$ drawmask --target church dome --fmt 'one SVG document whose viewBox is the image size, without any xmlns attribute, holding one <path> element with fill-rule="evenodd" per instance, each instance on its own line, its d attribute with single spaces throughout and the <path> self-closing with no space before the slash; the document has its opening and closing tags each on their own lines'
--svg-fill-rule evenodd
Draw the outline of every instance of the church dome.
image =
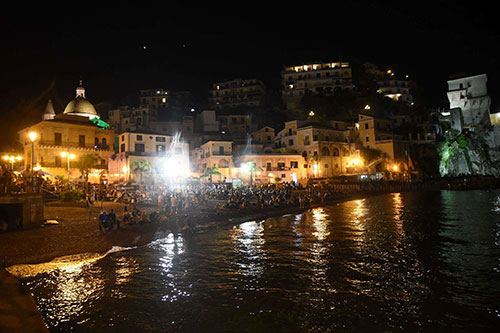
<svg viewBox="0 0 500 333">
<path fill-rule="evenodd" d="M 81 80 L 79 85 L 76 90 L 76 97 L 71 101 L 67 105 L 63 113 L 63 114 L 83 116 L 91 118 L 99 117 L 94 107 L 90 102 L 86 100 L 85 95 L 85 90 L 83 86 Z"/>
<path fill-rule="evenodd" d="M 94 107 L 90 102 L 85 99 L 81 97 L 76 97 L 76 98 L 69 102 L 66 107 L 63 113 L 65 114 L 85 116 L 91 117 L 95 117 L 98 116 L 98 115 Z"/>
</svg>

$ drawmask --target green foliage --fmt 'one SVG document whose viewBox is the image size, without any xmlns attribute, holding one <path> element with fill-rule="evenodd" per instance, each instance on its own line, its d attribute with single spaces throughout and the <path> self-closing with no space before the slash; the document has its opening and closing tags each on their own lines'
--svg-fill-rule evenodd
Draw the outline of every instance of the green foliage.
<svg viewBox="0 0 500 333">
<path fill-rule="evenodd" d="M 498 172 L 498 166 L 492 161 L 489 150 L 489 147 L 485 139 L 487 135 L 487 129 L 478 127 L 474 131 L 464 130 L 460 132 L 458 130 L 450 129 L 445 131 L 437 147 L 438 152 L 441 157 L 440 166 L 441 175 L 455 176 L 464 172 L 471 175 L 478 174 L 489 174 Z"/>
<path fill-rule="evenodd" d="M 367 147 L 363 147 L 361 148 L 360 149 L 360 154 L 364 162 L 368 164 L 369 163 L 381 157 L 382 153 L 380 150 L 374 149 Z"/>
<path fill-rule="evenodd" d="M 136 161 L 132 162 L 130 167 L 132 172 L 140 175 L 140 182 L 142 185 L 143 181 L 143 177 L 152 173 L 152 168 L 148 160 L 140 160 L 140 161 Z"/>
<path fill-rule="evenodd" d="M 212 179 L 214 175 L 220 176 L 221 174 L 218 167 L 216 165 L 212 167 L 208 167 L 205 171 L 205 173 L 199 178 L 204 178 L 208 177 L 211 184 L 213 181 L 213 179 Z"/>
<path fill-rule="evenodd" d="M 68 202 L 74 202 L 79 201 L 83 199 L 83 191 L 76 189 L 78 190 L 69 190 L 61 192 L 59 198 L 61 201 Z"/>
<path fill-rule="evenodd" d="M 77 164 L 77 166 L 81 173 L 87 178 L 90 170 L 96 168 L 98 165 L 100 160 L 99 156 L 95 154 L 90 153 L 82 156 L 80 158 Z"/>
</svg>

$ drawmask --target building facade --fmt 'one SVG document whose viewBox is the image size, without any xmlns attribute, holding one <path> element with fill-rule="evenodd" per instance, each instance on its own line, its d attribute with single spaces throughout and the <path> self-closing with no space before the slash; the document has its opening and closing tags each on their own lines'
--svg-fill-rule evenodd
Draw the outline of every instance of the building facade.
<svg viewBox="0 0 500 333">
<path fill-rule="evenodd" d="M 81 173 L 78 167 L 79 160 L 85 155 L 90 154 L 96 155 L 98 160 L 97 164 L 90 174 L 89 181 L 96 182 L 103 178 L 107 172 L 107 160 L 113 153 L 114 131 L 100 127 L 96 121 L 99 117 L 93 106 L 85 97 L 85 90 L 80 82 L 75 99 L 69 102 L 62 114 L 47 117 L 46 113 L 51 114 L 53 110 L 45 111 L 42 121 L 19 131 L 19 139 L 24 148 L 24 168 L 30 170 L 32 164 L 36 170 L 41 170 L 52 176 L 69 176 L 73 179 L 80 177 Z M 33 142 L 30 137 L 30 133 L 37 134 Z M 69 156 L 75 157 L 70 161 Z"/>
<path fill-rule="evenodd" d="M 281 72 L 282 84 L 282 97 L 285 108 L 293 110 L 300 107 L 300 103 L 304 95 L 309 94 L 318 95 L 316 94 L 330 95 L 339 90 L 350 90 L 353 88 L 352 79 L 352 71 L 348 62 L 332 62 L 330 63 L 317 63 L 287 67 Z"/>
<path fill-rule="evenodd" d="M 233 108 L 241 106 L 258 107 L 264 105 L 266 96 L 266 87 L 262 81 L 255 79 L 242 79 L 239 78 L 228 81 L 214 83 L 211 90 L 209 92 L 209 101 L 210 107 L 216 109 L 216 110 L 226 108 Z"/>
<path fill-rule="evenodd" d="M 159 133 L 143 131 L 127 131 L 118 134 L 118 152 L 109 158 L 109 170 L 110 180 L 115 181 L 136 181 L 138 184 L 143 176 L 139 170 L 135 170 L 137 165 L 141 162 L 147 162 L 151 168 L 148 176 L 155 175 L 164 180 L 170 180 L 189 176 L 190 165 L 189 152 L 189 145 L 177 136 L 169 136 Z"/>
</svg>

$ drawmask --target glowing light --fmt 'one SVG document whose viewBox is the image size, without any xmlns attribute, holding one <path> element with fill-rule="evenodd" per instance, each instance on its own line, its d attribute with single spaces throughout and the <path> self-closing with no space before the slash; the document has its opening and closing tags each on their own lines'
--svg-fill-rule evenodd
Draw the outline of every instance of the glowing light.
<svg viewBox="0 0 500 333">
<path fill-rule="evenodd" d="M 395 163 L 392 167 L 393 171 L 396 172 L 399 170 L 399 166 L 396 164 Z"/>
<path fill-rule="evenodd" d="M 315 115 L 314 111 L 311 110 L 309 113 L 309 117 L 310 115 L 311 117 Z"/>
<path fill-rule="evenodd" d="M 28 134 L 29 138 L 33 143 L 37 138 L 37 133 L 32 131 L 33 132 L 29 132 Z"/>
<path fill-rule="evenodd" d="M 251 164 L 249 163 L 244 163 L 243 165 L 242 163 L 241 170 L 246 173 L 250 173 L 251 169 Z"/>
<path fill-rule="evenodd" d="M 360 164 L 361 161 L 359 160 L 361 159 L 355 158 L 351 161 L 352 163 L 352 165 L 356 165 Z"/>
<path fill-rule="evenodd" d="M 364 109 L 366 110 L 370 110 L 371 109 L 370 105 L 365 105 Z"/>
</svg>

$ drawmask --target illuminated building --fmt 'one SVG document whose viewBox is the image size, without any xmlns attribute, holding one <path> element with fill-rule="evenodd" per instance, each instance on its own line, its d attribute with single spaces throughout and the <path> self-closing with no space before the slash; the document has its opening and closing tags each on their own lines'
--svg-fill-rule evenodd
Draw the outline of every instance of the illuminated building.
<svg viewBox="0 0 500 333">
<path fill-rule="evenodd" d="M 304 158 L 304 166 L 308 171 L 308 177 L 312 178 L 323 177 L 331 177 L 349 173 L 353 165 L 352 161 L 359 158 L 358 144 L 354 143 L 352 125 L 348 123 L 340 121 L 331 121 L 325 124 L 318 124 L 311 120 L 305 121 L 294 120 L 285 123 L 285 127 L 276 134 L 275 141 L 275 148 L 287 151 L 299 153 Z"/>
<path fill-rule="evenodd" d="M 378 88 L 377 92 L 382 95 L 395 101 L 399 101 L 404 102 L 408 104 L 413 105 L 413 96 L 411 95 L 409 82 L 408 75 L 401 76 L 390 69 L 386 71 L 382 71 L 375 65 L 370 63 L 366 63 L 362 65 L 367 74 L 368 74 L 376 80 Z"/>
<path fill-rule="evenodd" d="M 377 92 L 388 98 L 391 98 L 392 100 L 405 102 L 409 104 L 413 104 L 413 98 L 410 92 L 409 82 L 406 80 L 399 80 L 390 78 L 392 79 L 385 79 L 387 80 L 378 81 L 378 88 Z"/>
<path fill-rule="evenodd" d="M 268 126 L 266 126 L 256 131 L 254 131 L 250 136 L 253 144 L 254 143 L 259 143 L 271 145 L 274 145 L 275 131 L 274 129 Z"/>
<path fill-rule="evenodd" d="M 231 170 L 234 166 L 233 161 L 233 141 L 221 141 L 211 140 L 192 150 L 192 170 L 200 176 L 204 174 L 207 168 L 217 166 L 221 175 L 221 180 L 227 179 L 231 179 Z"/>
<path fill-rule="evenodd" d="M 287 109 L 296 109 L 300 107 L 300 103 L 303 96 L 309 93 L 315 95 L 319 94 L 330 95 L 339 90 L 350 90 L 353 88 L 352 79 L 352 71 L 348 62 L 332 62 L 330 63 L 317 63 L 295 66 L 287 67 L 281 72 L 282 82 L 282 97 L 284 104 Z"/>
<path fill-rule="evenodd" d="M 125 106 L 123 106 L 116 109 L 108 111 L 108 121 L 114 130 L 119 133 L 123 131 L 133 131 L 138 130 L 145 129 L 149 128 L 150 122 L 151 120 L 156 118 L 156 111 L 151 110 L 146 106 L 137 108 Z"/>
<path fill-rule="evenodd" d="M 221 174 L 220 176 L 214 176 L 213 181 L 231 181 L 235 179 L 248 180 L 251 175 L 256 182 L 266 183 L 289 182 L 303 180 L 307 178 L 307 171 L 304 167 L 304 160 L 300 154 L 284 152 L 267 147 L 261 144 L 247 144 L 243 142 L 240 143 L 232 141 L 208 141 L 199 147 L 193 150 L 192 155 L 193 171 L 199 176 L 203 175 L 207 169 L 216 166 Z M 255 174 L 250 175 L 250 171 L 244 167 L 253 162 L 256 167 Z"/>
<path fill-rule="evenodd" d="M 242 79 L 238 78 L 233 80 L 215 83 L 212 86 L 212 88 L 209 93 L 210 97 L 209 101 L 210 107 L 217 110 L 225 108 L 234 108 L 240 106 L 258 107 L 264 105 L 266 94 L 266 89 L 264 84 L 260 80 L 254 79 Z"/>
<path fill-rule="evenodd" d="M 148 131 L 126 131 L 118 134 L 118 152 L 109 158 L 109 176 L 111 181 L 126 180 L 138 180 L 133 172 L 133 168 L 134 162 L 145 161 L 149 162 L 156 175 L 164 179 L 174 176 L 181 176 L 188 177 L 190 168 L 189 149 L 189 145 L 177 136 L 168 136 L 160 133 Z"/>
<path fill-rule="evenodd" d="M 186 91 L 173 91 L 159 88 L 157 89 L 144 89 L 139 91 L 139 96 L 140 107 L 146 107 L 152 110 L 157 111 L 159 115 L 168 111 L 186 111 L 192 109 L 193 98 L 191 93 Z"/>
<path fill-rule="evenodd" d="M 79 159 L 85 154 L 94 154 L 98 156 L 99 161 L 95 172 L 106 171 L 108 158 L 113 154 L 114 131 L 105 128 L 106 124 L 99 120 L 99 116 L 94 107 L 85 97 L 85 90 L 81 83 L 76 90 L 76 97 L 67 104 L 63 113 L 55 115 L 50 102 L 45 110 L 42 121 L 26 128 L 18 132 L 20 141 L 24 147 L 24 169 L 30 169 L 32 165 L 54 176 L 68 176 L 67 165 L 61 155 L 62 152 L 69 152 L 75 155 L 75 160 L 71 161 L 70 170 L 72 179 L 81 176 L 77 166 Z M 33 143 L 29 137 L 29 133 L 36 133 Z M 97 181 L 100 179 L 90 178 L 90 181 Z"/>
<path fill-rule="evenodd" d="M 228 137 L 232 139 L 243 139 L 248 137 L 251 133 L 257 129 L 257 125 L 254 121 L 254 119 L 251 115 L 243 114 L 224 114 L 221 110 L 217 116 L 217 120 L 220 125 L 220 131 L 224 133 Z"/>
</svg>

